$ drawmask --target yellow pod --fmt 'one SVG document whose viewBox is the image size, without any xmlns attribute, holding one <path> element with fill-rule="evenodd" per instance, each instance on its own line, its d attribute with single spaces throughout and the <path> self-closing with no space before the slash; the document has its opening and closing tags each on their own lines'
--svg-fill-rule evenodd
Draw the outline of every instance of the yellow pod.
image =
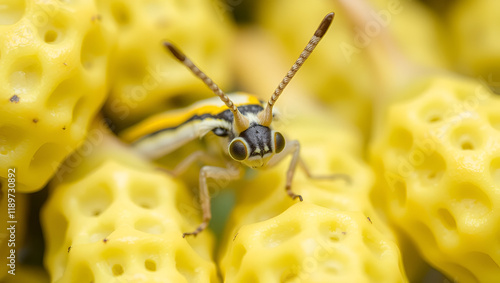
<svg viewBox="0 0 500 283">
<path fill-rule="evenodd" d="M 453 53 L 457 68 L 464 73 L 482 78 L 485 81 L 498 93 L 500 93 L 500 36 L 500 23 L 498 19 L 500 16 L 500 2 L 492 0 L 462 0 L 455 4 L 449 13 L 448 22 L 453 43 Z"/>
<path fill-rule="evenodd" d="M 51 0 L 45 1 L 3 1 L 0 13 L 0 56 L 2 63 L 0 70 L 0 136 L 0 180 L 5 181 L 8 168 L 14 168 L 18 171 L 17 186 L 20 192 L 33 192 L 44 186 L 61 163 L 84 139 L 89 123 L 101 106 L 106 96 L 106 71 L 112 36 L 97 18 L 98 12 L 93 1 L 88 0 L 72 2 Z"/>
<path fill-rule="evenodd" d="M 277 127 L 293 134 L 301 143 L 301 153 L 312 174 L 323 176 L 336 173 L 346 174 L 351 179 L 317 180 L 308 178 L 301 169 L 297 168 L 292 185 L 293 191 L 304 198 L 303 204 L 292 200 L 285 192 L 287 162 L 261 172 L 239 185 L 236 204 L 227 225 L 220 254 L 220 267 L 226 282 L 271 282 L 293 280 L 308 282 L 368 282 L 373 275 L 372 280 L 388 282 L 407 282 L 398 248 L 391 232 L 385 224 L 377 215 L 370 202 L 369 194 L 375 178 L 368 165 L 361 160 L 361 143 L 352 127 L 345 125 L 335 116 L 305 107 L 305 114 L 289 120 L 283 118 Z M 386 278 L 361 267 L 368 258 L 361 248 L 346 247 L 344 251 L 350 254 L 349 259 L 336 253 L 329 254 L 321 261 L 314 260 L 315 247 L 329 237 L 329 232 L 321 227 L 331 222 L 333 228 L 336 224 L 335 217 L 346 218 L 344 213 L 355 216 L 360 226 L 366 222 L 371 228 L 366 237 L 380 237 L 386 244 L 392 261 Z M 313 259 L 314 273 L 303 269 L 302 264 Z M 266 260 L 262 259 L 263 249 L 267 249 Z M 356 247 L 363 246 L 362 242 L 357 242 Z M 337 270 L 342 265 L 345 269 Z"/>
<path fill-rule="evenodd" d="M 499 114 L 500 99 L 492 94 L 487 86 L 462 77 L 441 75 L 417 80 L 401 92 L 400 99 L 389 107 L 379 134 L 371 146 L 372 165 L 378 176 L 376 189 L 372 195 L 375 204 L 386 212 L 388 219 L 411 238 L 427 261 L 454 281 L 463 282 L 496 282 L 500 276 L 500 261 L 498 236 L 500 232 L 500 196 L 498 192 L 500 165 L 500 118 Z"/>
<path fill-rule="evenodd" d="M 51 282 L 166 282 L 218 282 L 215 265 L 212 261 L 213 237 L 208 231 L 195 238 L 183 238 L 181 234 L 201 220 L 197 200 L 190 195 L 185 186 L 131 153 L 106 132 L 102 132 L 103 138 L 100 142 L 92 143 L 95 147 L 91 154 L 75 167 L 68 165 L 67 172 L 52 183 L 50 197 L 42 212 L 42 221 L 47 247 L 44 263 L 51 276 Z"/>
</svg>

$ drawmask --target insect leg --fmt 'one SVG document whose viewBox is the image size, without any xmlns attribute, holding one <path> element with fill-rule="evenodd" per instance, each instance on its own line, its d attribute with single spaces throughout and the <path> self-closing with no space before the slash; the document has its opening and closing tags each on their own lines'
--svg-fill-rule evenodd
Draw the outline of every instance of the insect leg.
<svg viewBox="0 0 500 283">
<path fill-rule="evenodd" d="M 175 177 L 177 177 L 184 173 L 192 164 L 198 161 L 200 161 L 204 163 L 205 164 L 217 164 L 219 160 L 213 157 L 209 154 L 202 150 L 199 150 L 192 153 L 184 159 L 178 164 L 176 166 L 173 170 L 170 170 L 160 167 L 157 168 L 168 173 L 174 176 Z"/>
<path fill-rule="evenodd" d="M 195 236 L 207 228 L 211 218 L 211 206 L 210 199 L 207 182 L 207 178 L 215 179 L 219 179 L 226 178 L 227 180 L 238 179 L 241 174 L 241 170 L 236 167 L 232 167 L 226 168 L 211 166 L 205 166 L 200 170 L 199 181 L 199 194 L 203 217 L 202 223 L 199 225 L 195 231 L 183 234 L 183 238 L 184 237 L 191 235 Z"/>
<path fill-rule="evenodd" d="M 297 140 L 293 140 L 288 142 L 283 152 L 275 156 L 275 159 L 271 160 L 268 164 L 268 166 L 272 166 L 278 163 L 283 159 L 290 154 L 292 155 L 292 159 L 289 166 L 287 173 L 286 186 L 285 188 L 288 195 L 293 199 L 299 198 L 300 201 L 304 201 L 303 200 L 302 196 L 294 193 L 291 188 L 292 183 L 296 168 L 299 163 L 300 166 L 304 171 L 307 176 L 312 179 L 326 179 L 331 180 L 339 178 L 343 178 L 348 182 L 350 182 L 350 176 L 343 174 L 319 175 L 313 175 L 308 168 L 304 162 L 300 157 L 300 144 Z"/>
<path fill-rule="evenodd" d="M 319 180 L 325 180 L 344 179 L 347 183 L 351 183 L 351 179 L 349 175 L 345 174 L 339 174 L 319 175 L 313 175 L 310 171 L 307 165 L 302 158 L 300 158 L 299 163 L 300 166 L 303 170 L 307 176 L 309 178 Z"/>
<path fill-rule="evenodd" d="M 289 151 L 292 155 L 292 159 L 289 166 L 287 173 L 286 183 L 286 187 L 285 188 L 288 195 L 293 199 L 299 198 L 300 201 L 304 201 L 301 195 L 296 194 L 292 192 L 291 186 L 292 182 L 298 162 L 300 159 L 300 144 L 297 140 L 293 140 L 289 142 L 288 143 Z"/>
</svg>

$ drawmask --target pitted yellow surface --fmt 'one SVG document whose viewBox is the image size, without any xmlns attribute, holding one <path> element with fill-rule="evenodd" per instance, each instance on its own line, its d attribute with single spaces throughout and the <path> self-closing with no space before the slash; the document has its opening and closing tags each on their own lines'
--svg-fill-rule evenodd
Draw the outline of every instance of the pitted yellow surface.
<svg viewBox="0 0 500 283">
<path fill-rule="evenodd" d="M 197 204 L 184 185 L 151 166 L 133 155 L 116 142 L 110 141 L 110 136 L 106 136 L 98 152 L 100 156 L 87 159 L 101 159 L 93 169 L 84 163 L 66 175 L 62 181 L 54 182 L 51 195 L 43 210 L 42 219 L 47 245 L 45 264 L 54 282 L 217 282 L 216 268 L 211 259 L 213 240 L 211 233 L 207 231 L 195 238 L 183 238 L 182 233 L 197 225 L 200 220 L 200 213 Z"/>
<path fill-rule="evenodd" d="M 181 1 L 165 0 L 143 1 L 105 0 L 97 3 L 103 20 L 118 32 L 116 47 L 111 58 L 110 82 L 111 86 L 110 96 L 105 106 L 106 114 L 121 128 L 137 122 L 151 115 L 165 110 L 183 107 L 203 98 L 212 97 L 212 92 L 184 66 L 173 58 L 163 45 L 163 41 L 170 41 L 181 50 L 225 91 L 229 86 L 228 54 L 232 22 L 228 17 L 226 8 L 217 1 L 195 0 Z"/>
<path fill-rule="evenodd" d="M 247 225 L 242 227 L 235 236 L 225 257 L 222 262 L 222 268 L 227 282 L 405 282 L 398 248 L 395 243 L 379 232 L 361 212 L 343 211 L 328 209 L 309 203 L 301 203 L 294 205 L 278 216 L 265 221 Z"/>
<path fill-rule="evenodd" d="M 500 278 L 498 234 L 500 230 L 497 220 L 500 216 L 500 195 L 497 189 L 500 152 L 499 114 L 500 99 L 492 94 L 487 87 L 476 82 L 459 77 L 442 76 L 423 79 L 402 92 L 403 100 L 390 106 L 381 131 L 371 148 L 373 166 L 379 178 L 377 188 L 372 194 L 374 202 L 385 209 L 389 219 L 408 234 L 417 245 L 423 255 L 433 266 L 442 271 L 452 279 L 461 282 L 493 282 Z"/>
<path fill-rule="evenodd" d="M 18 191 L 31 192 L 42 188 L 56 170 L 62 160 L 74 150 L 84 138 L 89 123 L 104 101 L 106 94 L 106 74 L 111 36 L 108 31 L 95 17 L 98 13 L 93 1 L 88 0 L 68 3 L 63 1 L 37 1 L 24 0 L 3 2 L 0 14 L 0 59 L 2 63 L 0 70 L 0 157 L 0 179 L 5 180 L 8 168 L 14 167 L 18 170 L 17 183 Z"/>
<path fill-rule="evenodd" d="M 282 280 L 310 282 L 364 282 L 376 281 L 385 282 L 406 282 L 398 248 L 390 231 L 378 216 L 370 203 L 368 196 L 375 177 L 360 157 L 361 142 L 351 128 L 338 122 L 337 117 L 317 113 L 308 112 L 291 120 L 281 120 L 279 129 L 286 129 L 301 141 L 303 159 L 313 174 L 324 175 L 335 173 L 347 174 L 350 178 L 350 183 L 343 179 L 329 180 L 313 180 L 308 178 L 298 167 L 292 185 L 294 192 L 303 195 L 304 202 L 293 201 L 285 192 L 286 172 L 290 158 L 285 159 L 279 166 L 267 169 L 238 187 L 238 200 L 227 225 L 220 254 L 221 258 L 220 265 L 223 276 L 227 282 L 274 282 Z M 322 253 L 321 247 L 329 247 L 329 242 L 324 240 L 339 227 L 339 237 L 344 235 L 340 231 L 351 224 L 370 228 L 370 233 L 366 232 L 367 237 L 374 237 L 377 249 L 384 249 L 387 253 L 387 258 L 379 257 L 381 261 L 364 264 L 372 258 L 362 251 L 367 247 L 358 236 L 353 237 L 352 245 L 343 246 L 341 252 Z M 324 223 L 330 223 L 333 228 L 328 232 Z M 385 274 L 380 274 L 377 270 L 385 268 Z M 321 260 L 313 259 L 321 252 Z M 351 219 L 350 224 L 346 224 L 345 219 Z"/>
</svg>

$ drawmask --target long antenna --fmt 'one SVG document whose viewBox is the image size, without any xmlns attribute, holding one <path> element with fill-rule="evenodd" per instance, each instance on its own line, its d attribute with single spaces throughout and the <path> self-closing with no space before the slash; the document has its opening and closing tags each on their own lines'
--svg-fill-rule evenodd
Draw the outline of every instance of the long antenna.
<svg viewBox="0 0 500 283">
<path fill-rule="evenodd" d="M 272 121 L 272 108 L 275 103 L 285 88 L 318 44 L 328 29 L 332 22 L 335 14 L 332 12 L 325 16 L 309 42 L 302 52 L 299 57 L 275 90 L 273 94 L 269 100 L 266 109 L 261 112 L 258 116 L 261 124 L 265 126 L 269 126 Z"/>
<path fill-rule="evenodd" d="M 164 42 L 163 44 L 174 56 L 177 59 L 182 63 L 188 68 L 199 78 L 221 99 L 234 115 L 234 126 L 236 131 L 240 133 L 245 130 L 249 127 L 249 122 L 248 118 L 242 115 L 241 113 L 230 99 L 218 86 L 215 82 L 214 82 L 202 71 L 183 53 L 178 49 L 170 42 Z"/>
</svg>

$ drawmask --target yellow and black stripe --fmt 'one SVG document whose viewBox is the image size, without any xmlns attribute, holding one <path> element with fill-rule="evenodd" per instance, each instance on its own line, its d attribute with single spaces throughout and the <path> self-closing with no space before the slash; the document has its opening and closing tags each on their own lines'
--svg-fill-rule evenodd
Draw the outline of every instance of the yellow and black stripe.
<svg viewBox="0 0 500 283">
<path fill-rule="evenodd" d="M 227 130 L 228 134 L 232 135 L 233 114 L 223 102 L 218 97 L 214 97 L 200 101 L 186 108 L 164 112 L 153 116 L 127 129 L 120 133 L 120 137 L 126 142 L 130 143 L 142 153 L 151 158 L 157 158 L 169 153 L 195 138 L 200 138 L 210 131 L 219 128 Z M 263 103 L 254 96 L 242 93 L 230 95 L 231 99 L 243 115 L 248 114 L 256 114 L 263 110 Z"/>
</svg>

